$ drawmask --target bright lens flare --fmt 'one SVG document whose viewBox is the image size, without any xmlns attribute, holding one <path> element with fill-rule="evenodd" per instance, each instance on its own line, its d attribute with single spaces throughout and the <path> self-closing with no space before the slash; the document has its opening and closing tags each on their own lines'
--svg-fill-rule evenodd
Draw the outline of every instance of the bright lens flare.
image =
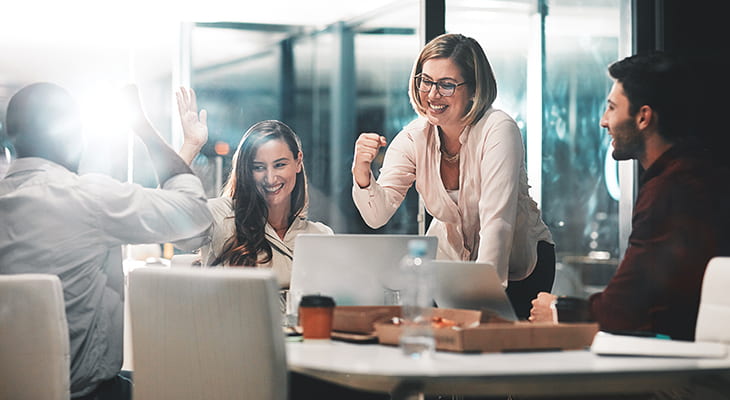
<svg viewBox="0 0 730 400">
<path fill-rule="evenodd" d="M 80 104 L 84 129 L 87 138 L 93 138 L 96 143 L 109 141 L 116 142 L 120 137 L 129 133 L 132 113 L 132 108 L 124 101 L 119 88 L 112 87 L 111 85 L 100 85 L 94 90 L 81 98 Z"/>
</svg>

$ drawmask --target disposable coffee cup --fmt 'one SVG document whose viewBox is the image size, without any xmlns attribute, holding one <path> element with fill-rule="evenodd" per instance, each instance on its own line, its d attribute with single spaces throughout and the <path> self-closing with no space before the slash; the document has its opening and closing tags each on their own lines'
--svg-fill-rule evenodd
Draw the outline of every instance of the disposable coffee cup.
<svg viewBox="0 0 730 400">
<path fill-rule="evenodd" d="M 306 295 L 301 298 L 299 306 L 299 319 L 302 329 L 302 334 L 304 339 L 330 339 L 335 303 L 331 297 L 319 295 Z"/>
</svg>

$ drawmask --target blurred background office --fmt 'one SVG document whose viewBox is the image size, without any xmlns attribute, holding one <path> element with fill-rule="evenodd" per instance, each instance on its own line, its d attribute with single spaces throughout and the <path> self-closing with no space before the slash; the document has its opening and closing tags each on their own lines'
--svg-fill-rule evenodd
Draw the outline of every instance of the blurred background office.
<svg viewBox="0 0 730 400">
<path fill-rule="evenodd" d="M 146 152 L 124 128 L 122 105 L 113 103 L 113 91 L 127 81 L 139 83 L 150 119 L 177 149 L 182 139 L 173 92 L 180 85 L 193 87 L 198 95 L 198 105 L 207 110 L 211 138 L 192 166 L 203 180 L 208 196 L 216 196 L 230 169 L 232 155 L 245 129 L 261 119 L 279 119 L 291 126 L 302 139 L 311 193 L 309 218 L 327 223 L 338 233 L 420 233 L 429 220 L 413 191 L 388 225 L 373 231 L 362 221 L 350 198 L 353 143 L 360 132 L 379 132 L 390 139 L 416 115 L 408 102 L 407 87 L 411 64 L 425 40 L 442 32 L 458 32 L 476 38 L 486 51 L 497 76 L 499 93 L 495 104 L 516 119 L 524 137 L 531 196 L 537 200 L 558 247 L 557 293 L 584 296 L 602 288 L 614 272 L 627 243 L 638 165 L 630 161 L 618 163 L 611 158 L 610 139 L 598 125 L 611 84 L 606 72 L 607 64 L 640 50 L 669 48 L 694 49 L 692 54 L 711 53 L 722 36 L 718 16 L 723 6 L 709 1 L 691 7 L 667 0 L 374 0 L 359 2 L 332 0 L 207 1 L 187 2 L 133 0 L 113 3 L 82 0 L 59 2 L 32 0 L 5 3 L 0 18 L 0 112 L 3 118 L 8 98 L 23 85 L 36 81 L 53 81 L 70 89 L 80 102 L 86 121 L 88 145 L 81 172 L 100 172 L 147 186 L 156 185 Z M 0 177 L 13 151 L 0 124 Z"/>
</svg>

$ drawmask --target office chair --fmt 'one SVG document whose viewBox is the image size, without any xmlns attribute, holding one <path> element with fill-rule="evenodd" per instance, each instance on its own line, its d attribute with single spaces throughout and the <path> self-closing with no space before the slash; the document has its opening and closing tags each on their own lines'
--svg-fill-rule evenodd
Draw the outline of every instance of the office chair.
<svg viewBox="0 0 730 400">
<path fill-rule="evenodd" d="M 70 395 L 70 362 L 69 337 L 62 286 L 58 276 L 49 274 L 18 274 L 14 275 L 0 275 L 0 399 L 26 400 L 31 399 L 69 400 Z"/>
<path fill-rule="evenodd" d="M 274 275 L 269 271 L 246 269 L 140 268 L 131 271 L 129 278 L 129 295 L 132 329 L 134 368 L 134 400 L 193 399 L 266 399 L 285 400 L 287 396 L 287 373 L 284 338 L 279 310 L 278 289 Z"/>
<path fill-rule="evenodd" d="M 714 257 L 709 262 L 704 275 L 702 286 L 699 309 L 695 333 L 695 342 L 709 342 L 730 343 L 730 331 L 728 327 L 730 323 L 730 298 L 725 294 L 730 283 L 730 257 Z"/>
</svg>

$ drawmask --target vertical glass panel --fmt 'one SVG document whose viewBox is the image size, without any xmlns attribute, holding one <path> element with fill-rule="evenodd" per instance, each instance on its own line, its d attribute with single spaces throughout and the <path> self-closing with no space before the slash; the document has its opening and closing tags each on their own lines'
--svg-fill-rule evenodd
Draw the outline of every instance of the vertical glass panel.
<svg viewBox="0 0 730 400">
<path fill-rule="evenodd" d="M 558 245 L 558 260 L 565 276 L 573 276 L 580 285 L 557 287 L 566 294 L 587 295 L 603 288 L 613 274 L 618 263 L 618 203 L 619 195 L 616 162 L 611 158 L 609 137 L 599 125 L 611 83 L 607 75 L 607 66 L 619 58 L 620 0 L 589 1 L 557 0 L 551 2 L 545 22 L 545 58 L 543 154 L 543 212 Z"/>
<path fill-rule="evenodd" d="M 337 208 L 333 206 L 333 197 L 329 190 L 331 183 L 329 175 L 330 153 L 330 110 L 331 76 L 334 66 L 332 58 L 333 36 L 328 32 L 321 32 L 316 34 L 296 37 L 293 44 L 295 93 L 294 120 L 291 126 L 301 138 L 308 180 L 310 199 L 308 217 L 312 220 L 330 223 L 330 216 Z"/>
<path fill-rule="evenodd" d="M 389 144 L 400 130 L 418 116 L 410 105 L 408 94 L 408 82 L 413 63 L 420 50 L 421 45 L 417 33 L 419 6 L 413 2 L 408 2 L 387 12 L 363 21 L 357 29 L 355 40 L 357 88 L 356 97 L 356 130 L 351 137 L 351 152 L 348 159 L 352 160 L 355 140 L 361 132 L 375 132 L 387 138 Z M 418 194 L 412 186 L 401 206 L 385 226 L 376 230 L 369 228 L 362 220 L 354 204 L 349 207 L 349 218 L 354 232 L 403 233 L 418 234 Z M 373 163 L 372 167 L 376 178 L 382 165 L 384 150 Z"/>
<path fill-rule="evenodd" d="M 193 168 L 202 179 L 207 195 L 216 197 L 229 174 L 232 156 L 242 136 L 250 126 L 259 121 L 269 119 L 281 119 L 280 100 L 280 84 L 281 54 L 279 44 L 286 36 L 280 32 L 258 31 L 247 30 L 245 25 L 237 26 L 222 25 L 218 27 L 198 26 L 192 32 L 192 44 L 191 85 L 196 90 L 198 106 L 208 110 L 209 139 L 194 162 Z"/>
<path fill-rule="evenodd" d="M 250 125 L 264 119 L 279 119 L 291 126 L 301 139 L 310 192 L 309 218 L 329 224 L 339 233 L 360 233 L 372 231 L 362 220 L 351 199 L 351 166 L 355 140 L 361 132 L 377 132 L 392 139 L 398 131 L 416 116 L 410 106 L 407 91 L 410 69 L 420 47 L 416 34 L 418 19 L 418 3 L 409 2 L 404 4 L 396 3 L 362 17 L 325 27 L 216 23 L 197 24 L 192 33 L 192 85 L 198 95 L 198 106 L 208 108 L 209 140 L 192 166 L 203 179 L 209 197 L 217 195 L 215 180 L 228 175 L 232 155 L 241 136 Z M 410 194 L 392 221 L 377 232 L 417 232 L 417 195 Z M 351 103 L 339 112 L 345 116 L 337 120 L 333 114 L 333 106 L 339 107 Z M 216 154 L 216 143 L 229 146 L 225 154 Z M 333 125 L 333 121 L 350 128 L 343 132 Z M 377 177 L 382 158 L 372 166 Z M 340 165 L 337 176 L 333 176 L 333 163 Z"/>
<path fill-rule="evenodd" d="M 541 146 L 542 164 L 531 162 L 538 159 L 528 157 L 527 166 L 534 197 L 540 201 L 544 219 L 553 234 L 558 255 L 557 275 L 553 293 L 584 296 L 602 288 L 613 274 L 618 263 L 618 187 L 616 163 L 610 158 L 609 140 L 599 125 L 610 83 L 605 67 L 619 57 L 620 29 L 620 0 L 581 1 L 577 0 L 553 0 L 546 2 L 531 0 L 497 1 L 464 1 L 447 1 L 446 30 L 471 36 L 480 42 L 494 68 L 500 90 L 495 105 L 513 116 L 522 130 L 528 156 L 532 146 Z M 529 103 L 537 100 L 541 107 L 529 107 Z M 537 69 L 538 79 L 529 78 Z"/>
</svg>

